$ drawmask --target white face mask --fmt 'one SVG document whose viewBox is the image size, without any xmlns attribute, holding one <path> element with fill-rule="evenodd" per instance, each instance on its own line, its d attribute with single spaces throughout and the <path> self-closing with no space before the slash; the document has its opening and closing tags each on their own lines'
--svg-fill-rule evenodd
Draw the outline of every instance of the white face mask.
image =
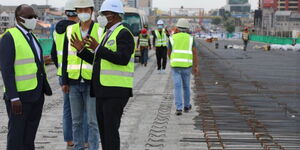
<svg viewBox="0 0 300 150">
<path fill-rule="evenodd" d="M 36 26 L 37 22 L 37 19 L 33 18 L 32 19 L 28 19 L 21 17 L 20 18 L 24 20 L 24 24 L 23 22 L 20 22 L 23 26 L 30 30 L 34 30 Z"/>
<path fill-rule="evenodd" d="M 80 13 L 79 12 L 78 17 L 80 20 L 80 21 L 84 22 L 88 21 L 91 17 L 92 16 L 88 13 Z"/>
<path fill-rule="evenodd" d="M 108 21 L 106 17 L 102 15 L 99 15 L 97 18 L 97 20 L 99 24 L 100 27 L 103 28 L 107 25 Z"/>
</svg>

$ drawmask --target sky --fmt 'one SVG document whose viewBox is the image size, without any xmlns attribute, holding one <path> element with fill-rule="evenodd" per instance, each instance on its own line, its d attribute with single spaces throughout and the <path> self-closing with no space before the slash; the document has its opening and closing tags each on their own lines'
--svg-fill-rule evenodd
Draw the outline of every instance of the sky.
<svg viewBox="0 0 300 150">
<path fill-rule="evenodd" d="M 153 0 L 153 7 L 158 7 L 159 9 L 168 10 L 170 9 L 168 8 L 178 8 L 182 6 L 186 8 L 203 8 L 206 10 L 204 11 L 209 11 L 210 9 L 214 9 L 219 8 L 225 5 L 226 4 L 226 0 Z M 3 5 L 19 5 L 24 3 L 25 2 L 28 4 L 39 4 L 43 5 L 46 4 L 46 0 L 0 0 L 0 4 Z M 56 7 L 60 8 L 64 7 L 64 2 L 65 4 L 66 0 L 48 0 L 48 4 L 53 6 Z M 249 0 L 251 5 L 252 5 L 252 9 L 256 9 L 258 5 L 258 0 Z"/>
</svg>

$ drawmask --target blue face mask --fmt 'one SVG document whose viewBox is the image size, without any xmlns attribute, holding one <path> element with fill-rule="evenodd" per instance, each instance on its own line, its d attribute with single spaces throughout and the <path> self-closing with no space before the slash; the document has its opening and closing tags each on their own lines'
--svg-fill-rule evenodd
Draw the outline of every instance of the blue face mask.
<svg viewBox="0 0 300 150">
<path fill-rule="evenodd" d="M 163 25 L 158 25 L 159 30 L 160 29 L 163 29 Z"/>
</svg>

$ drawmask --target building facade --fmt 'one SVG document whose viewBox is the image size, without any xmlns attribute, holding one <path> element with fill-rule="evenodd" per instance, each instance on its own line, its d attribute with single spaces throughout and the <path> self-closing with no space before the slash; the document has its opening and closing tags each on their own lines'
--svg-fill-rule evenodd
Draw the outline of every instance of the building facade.
<svg viewBox="0 0 300 150">
<path fill-rule="evenodd" d="M 99 11 L 102 4 L 104 0 L 93 0 L 94 2 L 95 7 L 94 8 L 94 12 L 97 13 L 99 12 L 97 11 Z"/>
<path fill-rule="evenodd" d="M 226 11 L 230 11 L 232 16 L 238 18 L 248 18 L 250 14 L 251 6 L 252 5 L 250 5 L 248 0 L 227 0 L 227 3 L 224 8 L 225 8 Z"/>
</svg>

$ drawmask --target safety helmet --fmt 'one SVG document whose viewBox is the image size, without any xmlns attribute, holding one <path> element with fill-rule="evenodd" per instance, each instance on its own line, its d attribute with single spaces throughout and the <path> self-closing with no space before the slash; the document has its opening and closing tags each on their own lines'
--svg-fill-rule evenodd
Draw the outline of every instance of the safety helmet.
<svg viewBox="0 0 300 150">
<path fill-rule="evenodd" d="M 143 28 L 141 31 L 142 34 L 147 34 L 147 29 Z"/>
<path fill-rule="evenodd" d="M 71 0 L 69 0 L 65 3 L 64 10 L 67 11 L 75 11 L 74 4 L 75 3 Z"/>
<path fill-rule="evenodd" d="M 101 13 L 105 11 L 109 11 L 114 12 L 120 14 L 124 14 L 124 10 L 122 1 L 120 0 L 105 0 L 102 4 L 102 5 L 99 12 Z"/>
<path fill-rule="evenodd" d="M 180 28 L 184 28 L 188 29 L 189 27 L 189 21 L 187 19 L 181 18 L 179 19 L 178 20 L 176 26 Z"/>
<path fill-rule="evenodd" d="M 158 20 L 157 23 L 157 25 L 163 25 L 164 24 L 163 20 Z"/>
<path fill-rule="evenodd" d="M 94 7 L 94 3 L 93 0 L 75 0 L 74 3 L 74 8 L 85 8 Z"/>
</svg>

